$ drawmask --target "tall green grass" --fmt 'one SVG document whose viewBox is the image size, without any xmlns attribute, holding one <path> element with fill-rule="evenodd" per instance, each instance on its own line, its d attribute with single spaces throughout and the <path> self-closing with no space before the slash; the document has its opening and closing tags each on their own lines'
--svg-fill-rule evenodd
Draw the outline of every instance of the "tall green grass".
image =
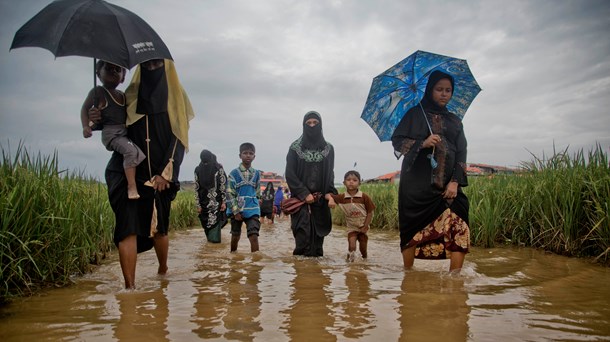
<svg viewBox="0 0 610 342">
<path fill-rule="evenodd" d="M 15 296 L 28 295 L 47 285 L 59 286 L 69 284 L 72 276 L 88 272 L 92 265 L 98 265 L 109 251 L 115 248 L 113 241 L 114 215 L 108 201 L 106 185 L 82 174 L 59 169 L 57 153 L 50 156 L 32 155 L 20 143 L 14 154 L 0 146 L 3 153 L 0 168 L 0 304 Z M 184 229 L 198 224 L 193 191 L 180 192 L 173 202 L 169 229 L 176 230 Z"/>
<path fill-rule="evenodd" d="M 30 293 L 37 288 L 46 284 L 64 284 L 69 282 L 70 276 L 87 272 L 90 264 L 99 262 L 112 247 L 112 227 L 114 219 L 107 200 L 106 187 L 92 179 L 88 179 L 79 174 L 59 170 L 56 152 L 53 156 L 32 155 L 20 144 L 14 156 L 2 147 L 2 164 L 0 168 L 0 269 L 0 302 L 15 294 L 19 295 Z"/>
<path fill-rule="evenodd" d="M 170 229 L 180 230 L 200 225 L 200 223 L 197 215 L 194 190 L 182 190 L 178 192 L 176 199 L 172 203 L 172 207 L 170 215 Z"/>
<path fill-rule="evenodd" d="M 607 156 L 599 144 L 586 155 L 582 150 L 570 156 L 567 150 L 555 151 L 552 156 L 539 158 L 534 156 L 530 162 L 522 163 L 523 172 L 517 175 L 500 175 L 489 178 L 471 178 L 471 185 L 465 190 L 471 202 L 471 229 L 474 243 L 484 246 L 493 246 L 499 243 L 509 243 L 542 248 L 559 254 L 575 256 L 604 256 L 604 261 L 608 261 L 610 246 L 610 169 Z"/>
</svg>

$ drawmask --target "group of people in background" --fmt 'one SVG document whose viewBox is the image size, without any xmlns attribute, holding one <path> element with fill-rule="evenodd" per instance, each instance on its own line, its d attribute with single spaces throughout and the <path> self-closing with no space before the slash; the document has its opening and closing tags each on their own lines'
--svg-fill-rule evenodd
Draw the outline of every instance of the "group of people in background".
<svg viewBox="0 0 610 342">
<path fill-rule="evenodd" d="M 253 251 L 256 251 L 253 234 L 260 228 L 260 220 L 266 219 L 271 223 L 275 223 L 275 218 L 281 216 L 280 206 L 285 194 L 282 185 L 275 190 L 272 182 L 268 182 L 264 190 L 260 192 L 260 172 L 252 167 L 252 161 L 255 156 L 255 146 L 250 143 L 245 143 L 240 146 L 240 165 L 227 176 L 221 164 L 217 162 L 216 157 L 211 151 L 204 149 L 200 155 L 200 163 L 195 169 L 195 199 L 198 214 L 201 224 L 205 231 L 208 242 L 220 243 L 220 230 L 228 222 L 227 215 L 235 221 L 246 223 L 247 237 L 252 241 Z M 232 251 L 236 250 L 239 238 L 235 237 L 232 246 Z M 237 232 L 240 228 L 234 227 L 233 230 Z M 233 223 L 237 227 L 237 222 Z"/>
<path fill-rule="evenodd" d="M 102 85 L 89 91 L 80 111 L 84 138 L 91 137 L 94 129 L 102 128 L 102 140 L 107 149 L 113 151 L 105 173 L 109 199 L 116 221 L 114 235 L 126 288 L 135 288 L 136 254 L 154 248 L 159 263 L 158 274 L 167 273 L 169 219 L 171 203 L 180 187 L 178 177 L 184 154 L 188 149 L 188 127 L 194 113 L 171 60 L 151 60 L 138 65 L 124 94 L 116 88 L 125 78 L 125 69 L 102 60 L 95 68 Z M 398 158 L 403 157 L 398 195 L 400 246 L 405 268 L 412 268 L 414 258 L 451 259 L 450 270 L 459 270 L 469 249 L 468 200 L 461 188 L 467 186 L 466 171 L 466 140 L 461 121 L 447 110 L 455 85 L 451 75 L 436 70 L 430 75 L 424 97 L 419 104 L 407 112 L 392 136 L 393 147 Z M 317 257 L 324 255 L 323 244 L 332 227 L 331 209 L 338 206 L 345 215 L 348 228 L 348 260 L 353 260 L 358 245 L 362 258 L 367 258 L 368 233 L 375 208 L 372 199 L 360 190 L 361 177 L 357 171 L 351 170 L 344 175 L 345 192 L 340 195 L 334 185 L 334 147 L 324 139 L 321 114 L 311 110 L 303 116 L 301 136 L 290 144 L 286 158 L 285 177 L 291 197 L 299 200 L 302 205 L 291 216 L 291 227 L 295 241 L 294 255 Z M 258 251 L 261 219 L 266 219 L 273 223 L 277 215 L 281 215 L 281 204 L 287 189 L 274 189 L 272 182 L 260 193 L 260 172 L 252 166 L 256 151 L 254 144 L 246 142 L 239 146 L 240 164 L 227 175 L 213 153 L 204 149 L 200 155 L 201 162 L 195 170 L 197 212 L 209 242 L 220 242 L 220 230 L 229 220 L 231 229 L 230 250 L 236 252 L 244 224 L 252 252 Z"/>
<path fill-rule="evenodd" d="M 331 209 L 338 205 L 344 213 L 350 230 L 348 237 L 348 259 L 353 261 L 357 241 L 360 245 L 360 251 L 363 258 L 367 257 L 367 235 L 375 207 L 371 199 L 359 190 L 361 178 L 357 171 L 349 171 L 345 176 L 346 193 L 339 195 L 334 186 L 334 150 L 331 144 L 325 141 L 322 130 L 321 115 L 312 111 L 306 114 L 303 120 L 303 135 L 291 144 L 287 156 L 285 177 L 292 196 L 300 199 L 303 203 L 300 209 L 291 215 L 291 226 L 295 240 L 294 255 L 313 256 L 324 256 L 323 245 L 324 237 L 330 233 L 332 226 Z M 256 154 L 255 145 L 246 142 L 240 145 L 239 156 L 241 163 L 226 176 L 221 166 L 217 163 L 213 154 L 207 150 L 202 151 L 200 164 L 195 168 L 196 194 L 197 207 L 202 225 L 210 242 L 220 242 L 220 239 L 210 239 L 210 231 L 217 231 L 226 223 L 219 216 L 224 209 L 231 222 L 231 252 L 236 252 L 244 224 L 252 253 L 259 250 L 258 238 L 262 219 L 273 223 L 276 216 L 281 215 L 281 204 L 285 197 L 281 185 L 276 192 L 272 182 L 267 183 L 264 190 L 260 192 L 260 171 L 251 166 Z M 214 165 L 214 169 L 205 174 L 201 171 L 209 168 L 209 164 Z M 201 177 L 207 177 L 207 181 Z"/>
</svg>

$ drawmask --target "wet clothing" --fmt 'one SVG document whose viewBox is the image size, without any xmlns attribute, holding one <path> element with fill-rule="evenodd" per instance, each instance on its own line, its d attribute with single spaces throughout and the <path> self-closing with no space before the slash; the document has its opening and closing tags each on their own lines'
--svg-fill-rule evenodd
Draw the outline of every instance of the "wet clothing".
<svg viewBox="0 0 610 342">
<path fill-rule="evenodd" d="M 151 249 L 153 245 L 153 240 L 150 236 L 153 206 L 156 206 L 157 218 L 157 233 L 164 235 L 168 233 L 171 203 L 180 187 L 178 180 L 180 168 L 185 151 L 185 147 L 173 132 L 173 124 L 176 120 L 172 116 L 178 117 L 177 121 L 188 120 L 188 116 L 184 113 L 169 113 L 161 108 L 150 107 L 151 112 L 140 115 L 128 126 L 128 138 L 146 154 L 147 161 L 139 164 L 136 168 L 136 184 L 140 198 L 136 200 L 129 200 L 127 196 L 127 184 L 123 168 L 123 158 L 118 152 L 114 152 L 106 168 L 105 176 L 108 189 L 109 201 L 116 218 L 114 234 L 114 241 L 116 245 L 129 235 L 137 235 L 137 253 Z M 143 185 L 155 175 L 160 175 L 170 160 L 173 159 L 173 172 L 170 178 L 170 188 L 166 190 L 157 192 L 151 187 Z M 126 92 L 128 109 L 138 98 L 138 89 L 140 70 L 139 65 Z M 171 61 L 166 60 L 166 71 L 173 74 L 167 77 L 169 96 L 168 103 L 175 102 L 173 89 L 182 90 L 177 80 L 174 68 L 167 69 Z M 183 122 L 179 125 L 188 127 L 188 122 Z M 142 73 L 146 73 L 143 68 Z M 149 139 L 147 144 L 147 135 Z"/>
<path fill-rule="evenodd" d="M 407 243 L 406 248 L 416 246 L 415 253 L 415 257 L 421 259 L 443 259 L 451 257 L 451 252 L 457 252 L 468 253 L 469 249 L 470 233 L 468 224 L 448 208 L 435 220 L 420 231 Z"/>
<path fill-rule="evenodd" d="M 146 141 L 146 120 L 139 120 L 128 128 L 128 137 L 147 154 L 151 167 L 151 173 L 148 169 L 148 162 L 140 163 L 136 168 L 136 179 L 137 189 L 140 196 L 139 200 L 129 200 L 127 196 L 127 184 L 122 165 L 123 159 L 117 152 L 113 153 L 106 169 L 106 182 L 108 186 L 110 204 L 116 216 L 116 225 L 114 235 L 114 241 L 116 245 L 127 236 L 137 233 L 138 239 L 138 253 L 153 248 L 153 241 L 150 237 L 150 229 L 153 210 L 153 203 L 156 203 L 158 224 L 157 229 L 160 234 L 167 234 L 169 226 L 169 218 L 171 202 L 175 197 L 179 189 L 178 177 L 181 163 L 184 155 L 184 147 L 179 142 L 173 157 L 174 163 L 172 181 L 169 189 L 157 193 L 152 187 L 143 185 L 154 175 L 160 175 L 171 156 L 176 139 L 171 131 L 167 113 L 147 114 L 150 137 L 150 150 L 148 151 Z"/>
<path fill-rule="evenodd" d="M 292 143 L 287 154 L 285 176 L 292 196 L 304 201 L 309 194 L 320 193 L 320 198 L 312 204 L 302 206 L 295 214 L 291 215 L 291 226 L 295 240 L 294 255 L 317 256 L 323 256 L 323 245 L 324 237 L 330 233 L 332 226 L 331 212 L 324 194 L 337 194 L 334 184 L 334 147 L 323 139 L 321 118 L 317 112 L 310 112 L 305 115 L 303 122 L 303 135 Z M 304 123 L 309 117 L 314 117 L 319 120 L 319 124 L 311 128 Z"/>
<path fill-rule="evenodd" d="M 233 169 L 229 174 L 227 194 L 227 215 L 231 216 L 240 213 L 244 219 L 261 215 L 259 203 L 260 191 L 260 172 L 252 167 L 246 169 L 241 163 L 238 168 Z"/>
<path fill-rule="evenodd" d="M 375 205 L 369 196 L 361 191 L 359 191 L 353 196 L 347 192 L 337 195 L 332 195 L 335 202 L 344 215 L 346 220 L 346 224 L 348 228 L 348 233 L 353 232 L 360 232 L 360 228 L 362 228 L 365 222 L 367 215 L 375 210 Z"/>
<path fill-rule="evenodd" d="M 397 127 L 392 137 L 393 146 L 398 157 L 403 156 L 399 189 L 399 217 L 400 243 L 401 249 L 405 249 L 415 235 L 431 223 L 439 218 L 448 208 L 464 222 L 467 227 L 469 205 L 468 200 L 461 188 L 467 186 L 466 169 L 466 160 L 467 144 L 462 124 L 458 117 L 450 112 L 444 107 L 439 107 L 432 99 L 429 90 L 440 79 L 436 78 L 434 83 L 430 83 L 424 99 L 420 103 L 407 112 Z M 424 141 L 430 134 L 428 122 L 434 134 L 440 135 L 442 140 L 435 148 L 422 148 Z M 458 182 L 458 189 L 457 198 L 450 200 L 444 199 L 442 195 L 450 181 Z M 430 157 L 431 153 L 439 165 L 432 169 Z"/>
<path fill-rule="evenodd" d="M 202 209 L 198 216 L 202 226 L 206 232 L 213 228 L 218 224 L 225 225 L 227 220 L 226 212 L 220 210 L 221 205 L 226 202 L 226 197 L 227 177 L 221 164 L 217 163 L 215 155 L 205 149 L 201 154 L 201 162 L 195 169 L 194 174 L 195 178 L 195 200 L 197 207 Z"/>
<path fill-rule="evenodd" d="M 249 238 L 252 234 L 253 235 L 259 236 L 260 226 L 260 221 L 259 216 L 254 215 L 254 216 L 247 218 L 241 221 L 234 218 L 236 217 L 231 218 L 231 234 L 237 236 L 241 235 L 242 227 L 243 223 L 247 224 L 246 225 L 246 233 Z"/>
</svg>

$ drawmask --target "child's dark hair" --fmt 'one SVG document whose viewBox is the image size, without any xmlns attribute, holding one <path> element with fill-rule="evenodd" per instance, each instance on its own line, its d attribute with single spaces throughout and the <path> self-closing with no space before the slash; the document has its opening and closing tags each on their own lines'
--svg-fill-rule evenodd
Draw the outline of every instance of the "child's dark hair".
<svg viewBox="0 0 610 342">
<path fill-rule="evenodd" d="M 255 147 L 252 143 L 246 142 L 247 143 L 242 143 L 239 148 L 240 153 L 244 152 L 245 151 L 251 151 L 255 152 Z"/>
<path fill-rule="evenodd" d="M 344 176 L 344 180 L 348 178 L 347 177 L 351 175 L 355 176 L 358 180 L 359 182 L 363 181 L 361 179 L 360 173 L 358 171 L 354 170 L 349 170 L 351 171 L 347 171 Z"/>
</svg>

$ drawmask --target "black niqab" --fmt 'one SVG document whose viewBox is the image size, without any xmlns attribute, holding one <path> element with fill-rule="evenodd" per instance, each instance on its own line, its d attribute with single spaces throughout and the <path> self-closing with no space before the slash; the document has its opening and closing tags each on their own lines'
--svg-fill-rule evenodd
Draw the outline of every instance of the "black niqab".
<svg viewBox="0 0 610 342">
<path fill-rule="evenodd" d="M 165 70 L 165 67 L 160 67 L 154 70 L 149 70 L 143 67 L 139 67 L 141 72 L 137 103 L 136 113 L 143 114 L 153 114 L 167 112 L 168 94 L 168 88 Z"/>
<path fill-rule="evenodd" d="M 198 178 L 200 184 L 204 189 L 208 190 L 214 186 L 215 180 L 215 176 L 216 172 L 221 168 L 217 161 L 216 157 L 213 153 L 208 150 L 203 150 L 200 154 L 200 163 L 197 168 L 197 172 Z"/>
<path fill-rule="evenodd" d="M 304 149 L 318 150 L 326 147 L 326 142 L 323 135 L 322 128 L 322 121 L 321 117 L 319 113 L 315 111 L 311 111 L 306 113 L 303 120 L 303 131 L 301 144 Z M 312 127 L 306 124 L 307 119 L 308 120 L 312 118 L 316 119 L 320 122 L 318 124 Z"/>
</svg>

